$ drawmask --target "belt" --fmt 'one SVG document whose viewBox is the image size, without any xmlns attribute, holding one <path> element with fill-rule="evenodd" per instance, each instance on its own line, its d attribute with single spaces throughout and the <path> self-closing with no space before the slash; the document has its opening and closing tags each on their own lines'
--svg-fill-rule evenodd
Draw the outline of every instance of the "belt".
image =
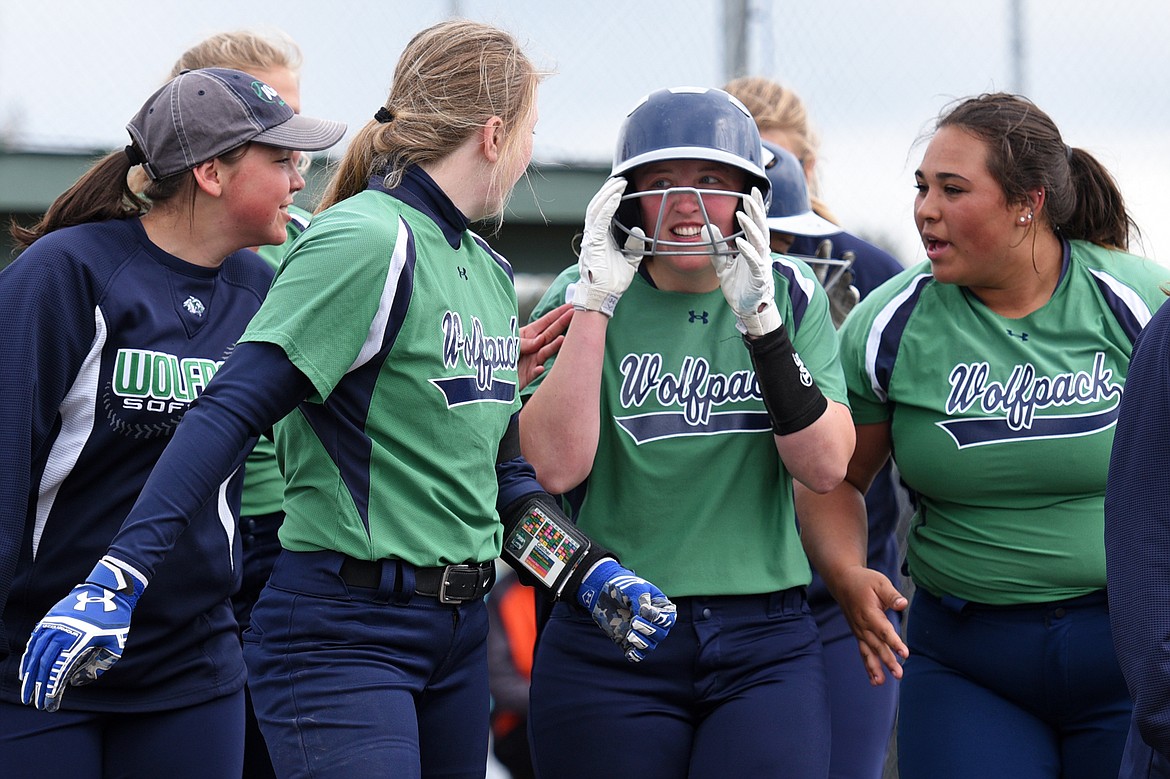
<svg viewBox="0 0 1170 779">
<path fill-rule="evenodd" d="M 437 598 L 442 604 L 455 604 L 481 598 L 489 592 L 495 581 L 495 562 L 460 564 L 432 567 L 417 567 L 402 561 L 395 561 L 400 566 L 413 568 L 415 581 L 415 594 Z M 361 560 L 347 556 L 341 564 L 340 575 L 347 585 L 375 589 L 380 586 L 384 560 L 371 561 Z"/>
</svg>

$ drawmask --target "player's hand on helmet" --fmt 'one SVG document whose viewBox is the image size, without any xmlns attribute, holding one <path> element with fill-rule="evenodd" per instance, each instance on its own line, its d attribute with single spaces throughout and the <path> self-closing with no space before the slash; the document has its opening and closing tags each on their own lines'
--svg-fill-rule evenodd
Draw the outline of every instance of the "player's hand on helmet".
<svg viewBox="0 0 1170 779">
<path fill-rule="evenodd" d="M 104 556 L 86 580 L 55 605 L 35 627 L 20 663 L 21 702 L 49 712 L 59 709 L 63 695 L 68 685 L 81 685 L 94 681 L 121 657 L 127 639 L 132 611 L 145 586 L 144 579 Z"/>
<path fill-rule="evenodd" d="M 577 310 L 599 311 L 607 316 L 612 315 L 618 301 L 631 282 L 641 259 L 640 250 L 645 237 L 640 228 L 632 228 L 633 234 L 625 241 L 626 253 L 619 248 L 613 235 L 612 223 L 627 184 L 626 179 L 618 176 L 607 180 L 588 205 L 578 265 L 580 278 L 573 287 L 572 302 Z"/>
<path fill-rule="evenodd" d="M 605 558 L 593 567 L 582 582 L 577 593 L 578 602 L 591 613 L 594 620 L 619 647 L 629 662 L 640 662 L 668 634 L 676 619 L 676 607 L 655 585 L 639 577 L 612 558 Z"/>
<path fill-rule="evenodd" d="M 724 296 L 736 315 L 740 330 L 752 336 L 761 336 L 780 328 L 782 321 L 775 299 L 769 232 L 766 220 L 767 212 L 760 189 L 753 187 L 750 197 L 744 199 L 744 210 L 735 213 L 744 235 L 735 239 L 736 252 L 728 254 L 716 250 L 725 241 L 716 226 L 703 227 L 704 238 L 716 248 L 711 254 L 711 261 L 718 277 Z"/>
</svg>

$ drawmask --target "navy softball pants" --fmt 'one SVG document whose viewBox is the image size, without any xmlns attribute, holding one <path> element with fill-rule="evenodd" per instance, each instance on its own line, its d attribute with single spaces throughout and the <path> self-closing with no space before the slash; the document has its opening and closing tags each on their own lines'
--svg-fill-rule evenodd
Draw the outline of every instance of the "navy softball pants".
<svg viewBox="0 0 1170 779">
<path fill-rule="evenodd" d="M 297 553 L 282 551 L 252 613 L 250 629 L 244 635 L 244 652 L 255 711 L 277 773 L 282 779 L 335 777 L 482 778 L 487 763 L 489 703 L 486 651 L 487 613 L 482 597 L 459 605 L 442 605 L 437 598 L 395 592 L 395 582 L 384 576 L 379 589 L 350 586 L 338 575 L 343 557 L 333 552 Z"/>
<path fill-rule="evenodd" d="M 1129 728 L 1132 705 L 1114 652 L 1104 591 L 1070 600 L 1025 607 L 994 608 L 941 599 L 919 588 L 915 594 L 908 619 L 907 641 L 911 653 L 904 666 L 898 724 L 899 779 L 986 779 L 1000 777 L 1015 779 L 1101 779 L 1116 777 Z"/>
<path fill-rule="evenodd" d="M 140 777 L 164 777 L 168 779 L 206 779 L 210 777 L 240 777 L 243 764 L 244 691 L 240 691 L 207 702 L 170 710 L 142 712 L 89 712 L 64 709 L 49 713 L 21 704 L 0 702 L 0 777 L 7 779 L 133 779 Z"/>
<path fill-rule="evenodd" d="M 679 618 L 667 637 L 639 664 L 629 664 L 583 609 L 562 602 L 556 606 L 538 641 L 530 697 L 530 732 L 537 775 L 551 779 L 594 779 L 608 775 L 656 779 L 784 776 L 790 779 L 825 779 L 829 764 L 829 703 L 818 633 L 800 588 L 767 595 L 675 598 Z"/>
<path fill-rule="evenodd" d="M 832 712 L 832 750 L 829 779 L 881 779 L 895 724 L 900 682 L 887 672 L 884 684 L 876 686 L 872 685 L 860 654 L 858 643 L 838 605 L 833 600 L 813 609 L 821 637 Z M 891 611 L 886 613 L 895 627 L 901 627 L 901 614 Z"/>
</svg>

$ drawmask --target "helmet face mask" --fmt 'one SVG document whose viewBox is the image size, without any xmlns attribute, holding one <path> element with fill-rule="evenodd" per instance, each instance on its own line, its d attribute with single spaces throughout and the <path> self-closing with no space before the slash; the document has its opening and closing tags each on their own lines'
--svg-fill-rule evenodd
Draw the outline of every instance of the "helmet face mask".
<svg viewBox="0 0 1170 779">
<path fill-rule="evenodd" d="M 718 242 L 713 241 L 711 229 L 714 225 L 703 197 L 734 197 L 741 202 L 749 196 L 742 193 L 727 190 L 699 189 L 692 187 L 672 187 L 667 189 L 647 190 L 632 193 L 622 196 L 622 206 L 631 205 L 624 210 L 620 207 L 614 218 L 614 232 L 619 246 L 625 247 L 624 252 L 631 256 L 649 257 L 655 255 L 689 255 L 698 252 L 722 256 L 736 254 L 735 238 L 744 234 L 742 230 L 735 230 Z M 691 197 L 697 200 L 700 215 L 704 225 L 701 241 L 678 241 L 659 238 L 670 201 L 677 197 Z M 651 197 L 660 198 L 653 230 L 641 228 L 641 217 L 637 217 L 637 225 L 628 226 L 621 221 L 623 212 L 641 214 L 640 200 Z M 642 231 L 645 235 L 638 235 L 634 230 Z"/>
<path fill-rule="evenodd" d="M 644 98 L 630 111 L 619 132 L 611 176 L 624 176 L 629 180 L 635 169 L 647 163 L 670 160 L 705 160 L 729 165 L 747 174 L 744 193 L 683 187 L 626 193 L 613 221 L 613 232 L 619 246 L 627 246 L 626 251 L 643 257 L 655 254 L 692 254 L 706 245 L 708 253 L 725 255 L 735 253 L 734 240 L 744 232 L 737 229 L 716 244 L 707 239 L 707 243 L 661 240 L 658 236 L 669 198 L 679 196 L 698 197 L 702 217 L 710 235 L 711 221 L 702 197 L 710 195 L 747 197 L 753 187 L 761 190 L 767 206 L 770 197 L 771 185 L 764 170 L 765 153 L 754 120 L 742 103 L 721 89 L 678 87 L 655 91 Z M 663 198 L 653 230 L 642 224 L 641 199 L 650 196 Z M 637 252 L 637 241 L 627 241 L 634 234 L 634 227 L 644 232 L 643 251 Z"/>
</svg>

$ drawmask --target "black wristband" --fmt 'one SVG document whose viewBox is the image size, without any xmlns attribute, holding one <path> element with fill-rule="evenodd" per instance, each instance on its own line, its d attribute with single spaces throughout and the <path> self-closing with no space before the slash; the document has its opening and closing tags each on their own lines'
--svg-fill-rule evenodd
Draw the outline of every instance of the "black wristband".
<svg viewBox="0 0 1170 779">
<path fill-rule="evenodd" d="M 792 345 L 786 328 L 783 323 L 776 330 L 756 338 L 744 337 L 756 374 L 762 398 L 770 418 L 773 431 L 779 435 L 787 435 L 803 429 L 814 423 L 827 410 L 828 402 Z"/>
</svg>

